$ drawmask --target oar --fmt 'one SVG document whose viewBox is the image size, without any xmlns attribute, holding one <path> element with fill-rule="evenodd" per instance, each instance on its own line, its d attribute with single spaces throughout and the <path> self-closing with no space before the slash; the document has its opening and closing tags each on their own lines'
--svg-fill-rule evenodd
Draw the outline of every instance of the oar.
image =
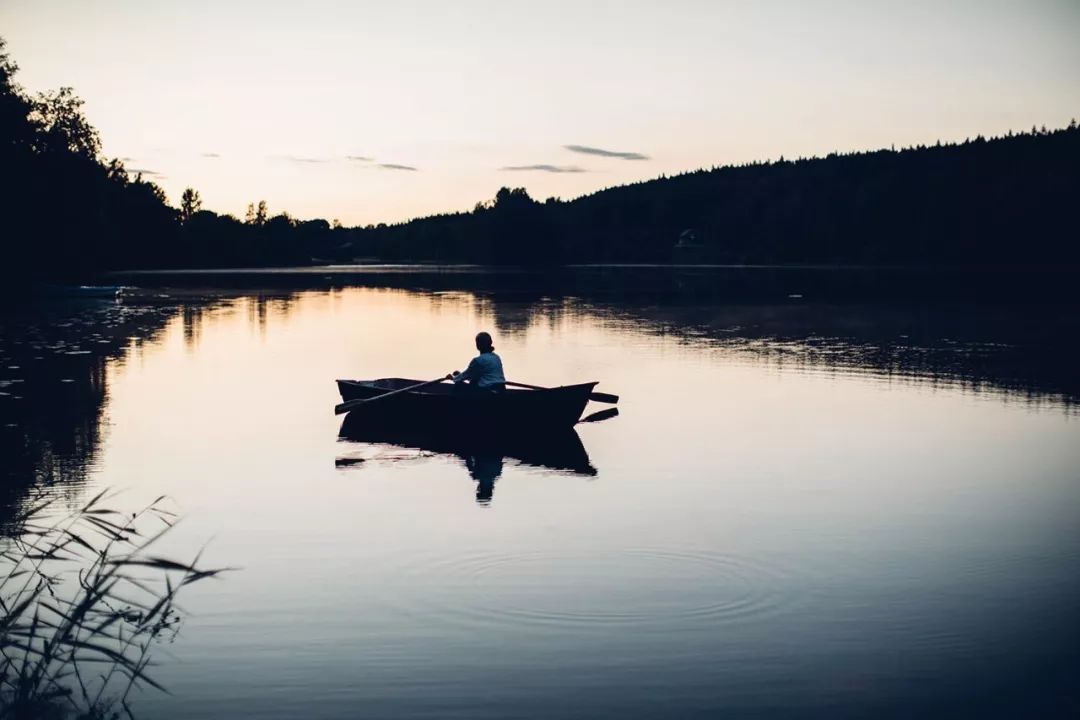
<svg viewBox="0 0 1080 720">
<path fill-rule="evenodd" d="M 612 394 L 597 392 L 592 392 L 588 399 L 598 402 L 616 404 L 619 400 L 619 396 Z M 546 390 L 552 388 L 548 388 L 510 381 L 504 383 L 504 385 L 536 390 Z"/>
<path fill-rule="evenodd" d="M 416 390 L 443 382 L 452 378 L 449 374 L 436 379 L 402 388 L 371 398 L 363 399 L 363 398 L 346 401 L 335 406 L 335 414 L 341 414 L 366 404 L 372 403 L 396 395 Z"/>
<path fill-rule="evenodd" d="M 608 408 L 591 414 L 579 420 L 578 423 L 586 423 L 599 422 L 618 416 L 619 412 L 618 408 Z"/>
</svg>

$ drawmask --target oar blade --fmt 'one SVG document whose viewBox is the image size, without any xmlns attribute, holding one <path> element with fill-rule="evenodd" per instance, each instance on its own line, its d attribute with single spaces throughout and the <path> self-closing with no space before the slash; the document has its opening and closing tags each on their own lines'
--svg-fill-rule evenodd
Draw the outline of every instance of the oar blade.
<svg viewBox="0 0 1080 720">
<path fill-rule="evenodd" d="M 599 392 L 592 392 L 590 395 L 590 400 L 597 402 L 615 404 L 619 403 L 619 396 L 617 395 Z"/>
<path fill-rule="evenodd" d="M 587 416 L 578 421 L 580 423 L 589 423 L 600 422 L 615 417 L 619 415 L 619 408 L 609 408 L 604 410 L 598 411 Z"/>
</svg>

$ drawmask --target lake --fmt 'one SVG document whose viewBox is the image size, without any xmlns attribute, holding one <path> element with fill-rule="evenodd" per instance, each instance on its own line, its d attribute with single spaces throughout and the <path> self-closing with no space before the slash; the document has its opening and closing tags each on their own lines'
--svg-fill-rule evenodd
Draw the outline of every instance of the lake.
<svg viewBox="0 0 1080 720">
<path fill-rule="evenodd" d="M 0 314 L 0 443 L 5 514 L 38 487 L 71 508 L 105 487 L 123 490 L 112 503 L 134 508 L 164 494 L 183 519 L 161 542 L 161 554 L 237 569 L 184 590 L 184 625 L 156 648 L 154 676 L 171 694 L 148 689 L 131 697 L 137 716 L 151 718 L 506 718 L 1073 717 L 1080 708 L 1080 388 L 1078 306 L 1055 296 L 1000 297 L 945 281 L 923 283 L 905 298 L 905 283 L 854 271 L 583 269 L 554 277 L 470 269 L 326 268 L 291 271 L 128 276 L 123 291 L 69 290 L 35 298 Z M 598 390 L 620 394 L 618 417 L 577 425 L 578 446 L 561 453 L 466 457 L 439 447 L 341 437 L 334 378 L 435 377 L 466 366 L 476 331 L 489 329 L 511 379 L 545 386 L 599 380 Z"/>
</svg>

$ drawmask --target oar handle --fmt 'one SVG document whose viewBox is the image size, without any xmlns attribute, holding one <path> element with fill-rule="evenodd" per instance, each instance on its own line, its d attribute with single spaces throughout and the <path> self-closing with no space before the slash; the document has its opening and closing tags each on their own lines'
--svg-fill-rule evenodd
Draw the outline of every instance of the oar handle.
<svg viewBox="0 0 1080 720">
<path fill-rule="evenodd" d="M 592 392 L 589 397 L 590 400 L 597 402 L 616 404 L 619 402 L 619 396 L 612 394 L 597 392 Z M 506 381 L 504 385 L 536 390 L 547 390 L 548 388 L 516 382 Z"/>
<path fill-rule="evenodd" d="M 445 380 L 452 379 L 452 375 L 448 374 L 436 379 L 402 388 L 371 398 L 360 398 L 344 402 L 335 406 L 335 414 L 341 414 L 347 412 L 360 406 L 375 402 L 389 397 L 416 390 L 443 382 Z"/>
<path fill-rule="evenodd" d="M 539 390 L 545 390 L 550 388 L 543 387 L 516 382 L 506 381 L 504 384 L 508 386 L 520 387 L 521 388 Z"/>
</svg>

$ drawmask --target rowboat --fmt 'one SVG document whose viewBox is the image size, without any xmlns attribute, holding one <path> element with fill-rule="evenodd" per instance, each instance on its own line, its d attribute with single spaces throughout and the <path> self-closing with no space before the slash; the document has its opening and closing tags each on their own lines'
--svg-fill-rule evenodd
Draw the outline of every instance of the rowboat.
<svg viewBox="0 0 1080 720">
<path fill-rule="evenodd" d="M 571 428 L 581 417 L 597 382 L 540 389 L 508 389 L 499 393 L 486 393 L 448 384 L 429 384 L 414 391 L 400 392 L 391 396 L 386 394 L 425 383 L 421 380 L 398 378 L 385 378 L 374 380 L 336 380 L 343 401 L 363 400 L 387 395 L 385 399 L 371 404 L 371 412 L 377 412 L 381 422 L 389 424 L 398 423 L 410 426 L 481 428 L 517 433 L 524 431 L 536 432 L 558 428 Z M 354 413 L 366 408 L 363 404 Z"/>
<path fill-rule="evenodd" d="M 510 459 L 525 465 L 579 475 L 596 475 L 595 470 L 577 432 L 572 428 L 557 428 L 549 431 L 533 433 L 475 433 L 460 427 L 394 427 L 386 425 L 377 413 L 363 413 L 351 412 L 345 416 L 338 434 L 341 441 L 388 445 L 459 457 L 468 463 L 477 459 Z"/>
</svg>

